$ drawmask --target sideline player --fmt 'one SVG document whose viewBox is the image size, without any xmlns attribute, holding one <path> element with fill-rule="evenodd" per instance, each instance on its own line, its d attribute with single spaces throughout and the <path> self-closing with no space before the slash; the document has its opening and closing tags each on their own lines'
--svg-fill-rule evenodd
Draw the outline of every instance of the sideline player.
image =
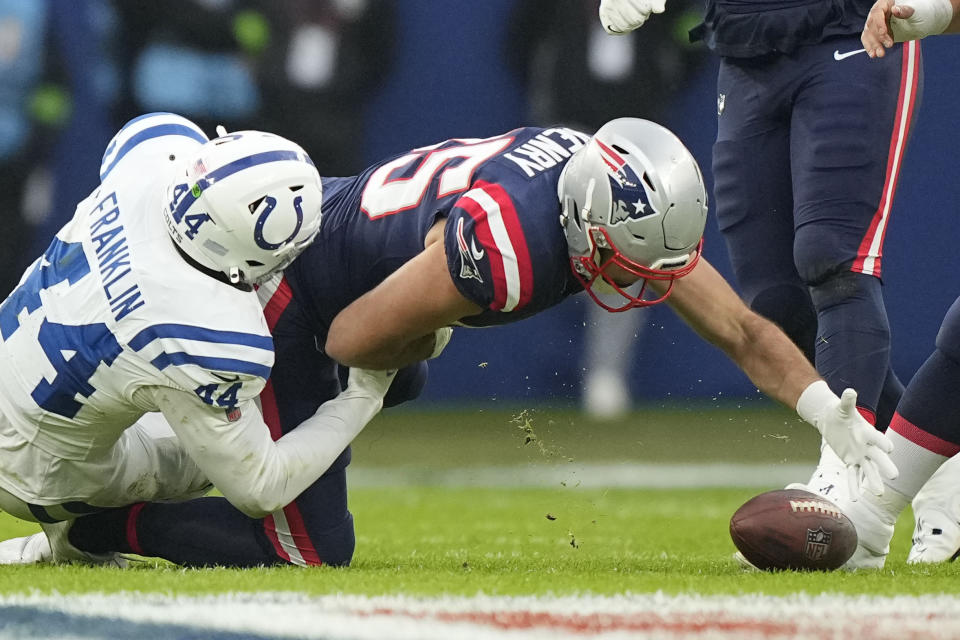
<svg viewBox="0 0 960 640">
<path fill-rule="evenodd" d="M 64 535 L 76 516 L 145 500 L 183 499 L 205 493 L 212 482 L 238 511 L 259 518 L 290 502 L 318 478 L 378 410 L 393 374 L 354 370 L 348 390 L 320 408 L 300 426 L 274 442 L 255 402 L 269 377 L 274 358 L 273 343 L 253 286 L 290 263 L 315 237 L 321 222 L 322 183 L 311 160 L 299 146 L 278 136 L 253 130 L 209 140 L 192 122 L 172 114 L 150 114 L 130 122 L 112 139 L 104 157 L 100 184 L 83 202 L 0 308 L 0 508 L 20 518 L 38 522 L 66 558 L 113 562 L 113 555 L 89 556 L 69 546 Z M 139 421 L 145 413 L 160 410 L 170 426 L 164 430 Z M 41 534 L 23 540 L 43 548 L 47 539 Z"/>
<path fill-rule="evenodd" d="M 917 515 L 912 547 L 908 556 L 908 563 L 933 563 L 956 559 L 960 550 L 960 494 L 957 483 L 960 472 L 960 399 L 957 392 L 960 387 L 960 298 L 947 312 L 936 340 L 936 349 L 908 384 L 887 434 L 897 445 L 893 456 L 903 473 L 896 481 L 888 481 L 884 499 L 869 498 L 843 507 L 856 525 L 860 547 L 875 560 L 874 565 L 882 566 L 889 549 L 889 544 L 897 517 L 910 501 Z M 960 0 L 910 0 L 901 4 L 890 0 L 878 0 L 871 9 L 861 37 L 863 45 L 871 57 L 883 57 L 887 49 L 904 40 L 960 31 Z"/>
<path fill-rule="evenodd" d="M 386 159 L 353 178 L 323 178 L 324 220 L 316 242 L 287 269 L 282 280 L 260 288 L 278 359 L 261 398 L 265 418 L 278 435 L 289 430 L 337 390 L 336 362 L 373 369 L 409 365 L 437 352 L 449 325 L 486 326 L 513 322 L 542 311 L 585 289 L 598 303 L 609 305 L 610 299 L 596 295 L 601 288 L 619 293 L 618 312 L 665 300 L 702 335 L 722 348 L 765 393 L 792 407 L 819 429 L 876 491 L 881 475 L 896 475 L 886 460 L 887 442 L 853 408 L 856 394 L 850 389 L 837 399 L 797 348 L 774 325 L 751 312 L 699 252 L 708 200 L 698 165 L 680 141 L 662 126 L 639 119 L 618 119 L 604 125 L 593 137 L 565 128 L 521 128 L 493 138 L 451 140 Z M 205 498 L 177 504 L 142 504 L 77 520 L 69 540 L 87 551 L 130 551 L 189 565 L 348 564 L 354 551 L 353 520 L 347 508 L 345 468 L 349 461 L 349 449 L 324 477 L 287 506 L 261 521 L 248 518 L 220 498 Z M 640 279 L 649 290 L 645 299 L 623 289 Z M 27 554 L 13 561 L 31 562 L 45 557 Z"/>
<path fill-rule="evenodd" d="M 922 82 L 919 42 L 895 44 L 897 55 L 871 61 L 859 40 L 872 0 L 707 0 L 703 24 L 695 31 L 720 58 L 718 81 L 718 132 L 713 154 L 717 216 L 743 297 L 752 309 L 777 323 L 805 351 L 834 391 L 853 386 L 858 392 L 858 410 L 882 431 L 887 427 L 903 389 L 890 365 L 890 332 L 882 292 L 882 248 L 897 181 Z M 639 27 L 665 3 L 652 0 L 601 0 L 600 18 L 608 32 L 616 34 Z M 845 494 L 843 464 L 823 445 L 819 465 L 804 487 L 831 499 Z"/>
</svg>

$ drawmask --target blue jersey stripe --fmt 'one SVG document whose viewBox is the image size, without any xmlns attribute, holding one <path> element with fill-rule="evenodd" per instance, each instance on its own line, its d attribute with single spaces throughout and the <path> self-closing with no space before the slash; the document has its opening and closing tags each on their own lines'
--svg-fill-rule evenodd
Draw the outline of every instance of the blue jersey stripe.
<svg viewBox="0 0 960 640">
<path fill-rule="evenodd" d="M 171 135 L 178 135 L 187 137 L 197 141 L 202 144 L 208 142 L 205 136 L 195 129 L 183 124 L 167 123 L 149 127 L 133 135 L 123 144 L 110 164 L 101 171 L 101 180 L 105 179 L 120 160 L 138 145 L 146 141 L 159 137 Z M 105 157 L 113 148 L 108 147 Z"/>
<path fill-rule="evenodd" d="M 216 330 L 198 326 L 170 323 L 152 325 L 136 334 L 127 344 L 137 352 L 155 340 L 164 338 L 189 340 L 219 344 L 240 345 L 273 352 L 273 341 L 271 337 L 257 334 L 233 331 Z"/>
<path fill-rule="evenodd" d="M 270 376 L 271 367 L 256 363 L 232 358 L 197 356 L 181 352 L 161 353 L 150 362 L 161 371 L 168 366 L 195 365 L 207 370 L 230 372 L 257 376 L 265 380 Z"/>
<path fill-rule="evenodd" d="M 313 165 L 312 161 L 307 155 L 294 151 L 284 150 L 263 152 L 249 155 L 229 163 L 209 173 L 197 182 L 199 190 L 192 189 L 183 195 L 172 215 L 174 221 L 179 222 L 202 192 L 218 181 L 243 170 L 266 163 L 282 161 L 301 161 Z"/>
</svg>

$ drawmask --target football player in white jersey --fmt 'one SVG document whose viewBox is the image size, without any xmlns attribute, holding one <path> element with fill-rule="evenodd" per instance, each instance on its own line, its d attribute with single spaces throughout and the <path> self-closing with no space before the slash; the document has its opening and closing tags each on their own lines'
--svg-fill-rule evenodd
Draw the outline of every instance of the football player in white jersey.
<svg viewBox="0 0 960 640">
<path fill-rule="evenodd" d="M 80 515 L 140 501 L 185 499 L 203 493 L 213 484 L 241 511 L 256 518 L 282 507 L 313 483 L 379 409 L 394 374 L 353 369 L 347 389 L 291 432 L 274 442 L 255 402 L 269 377 L 274 358 L 273 343 L 253 286 L 285 267 L 312 241 L 321 224 L 321 180 L 311 160 L 299 145 L 265 132 L 243 131 L 209 140 L 195 124 L 174 114 L 149 114 L 128 123 L 110 142 L 103 159 L 99 183 L 0 307 L 0 508 L 20 518 L 40 522 L 46 532 L 18 540 L 23 545 L 55 544 L 63 557 L 70 520 Z M 76 550 L 76 560 L 113 562 L 114 556 L 95 558 Z M 170 426 L 147 415 L 159 410 Z"/>
</svg>

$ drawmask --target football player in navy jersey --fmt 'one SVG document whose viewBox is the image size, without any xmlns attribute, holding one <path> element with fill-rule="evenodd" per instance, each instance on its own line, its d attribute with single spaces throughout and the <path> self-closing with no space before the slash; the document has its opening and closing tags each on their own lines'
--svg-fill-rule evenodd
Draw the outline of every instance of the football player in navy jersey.
<svg viewBox="0 0 960 640">
<path fill-rule="evenodd" d="M 722 348 L 765 393 L 798 410 L 799 415 L 816 427 L 850 465 L 850 472 L 875 492 L 896 470 L 887 463 L 888 443 L 853 409 L 857 393 L 847 389 L 839 399 L 818 376 L 801 352 L 775 326 L 749 310 L 699 252 L 708 206 L 702 175 L 694 159 L 674 134 L 651 122 L 630 118 L 611 121 L 591 137 L 566 128 L 521 128 L 493 138 L 451 140 L 386 159 L 353 178 L 323 178 L 323 223 L 313 244 L 281 276 L 258 289 L 277 354 L 271 377 L 260 397 L 263 414 L 275 437 L 296 432 L 300 423 L 339 390 L 337 363 L 368 368 L 424 367 L 421 361 L 437 354 L 450 338 L 450 325 L 485 326 L 513 322 L 542 311 L 583 290 L 610 310 L 621 311 L 666 301 L 702 335 Z M 88 552 L 117 551 L 162 557 L 184 565 L 348 564 L 354 552 L 353 519 L 347 507 L 345 468 L 351 456 L 348 448 L 325 475 L 290 504 L 260 520 L 249 518 L 221 498 L 203 498 L 175 504 L 143 503 L 77 520 L 70 532 L 70 543 Z M 646 291 L 633 296 L 624 287 L 643 279 Z M 617 292 L 620 303 L 612 304 L 600 291 Z M 31 562 L 42 558 L 24 555 L 18 561 Z"/>
<path fill-rule="evenodd" d="M 923 81 L 919 42 L 898 43 L 883 60 L 870 59 L 859 39 L 873 0 L 706 0 L 704 22 L 691 33 L 720 56 L 717 95 L 718 132 L 712 155 L 717 219 L 725 239 L 740 292 L 751 308 L 779 325 L 809 357 L 831 388 L 838 392 L 848 385 L 858 390 L 858 410 L 879 429 L 886 430 L 903 389 L 890 364 L 890 331 L 882 293 L 883 243 L 906 146 Z M 601 0 L 600 19 L 610 34 L 624 33 L 639 26 L 664 6 L 652 0 Z M 822 446 L 819 465 L 804 487 L 831 500 L 846 495 L 844 466 L 827 446 Z"/>
<path fill-rule="evenodd" d="M 907 563 L 935 563 L 956 559 L 960 553 L 960 495 L 956 481 L 960 471 L 960 368 L 960 302 L 959 298 L 948 311 L 936 339 L 936 348 L 908 384 L 887 433 L 895 445 L 892 457 L 902 472 L 897 479 L 885 481 L 886 489 L 881 499 L 869 494 L 843 508 L 858 531 L 859 556 L 871 558 L 874 566 L 883 566 L 898 515 L 912 502 L 917 518 Z M 897 42 L 960 30 L 960 0 L 878 0 L 872 8 L 860 38 L 870 57 L 881 57 Z"/>
</svg>

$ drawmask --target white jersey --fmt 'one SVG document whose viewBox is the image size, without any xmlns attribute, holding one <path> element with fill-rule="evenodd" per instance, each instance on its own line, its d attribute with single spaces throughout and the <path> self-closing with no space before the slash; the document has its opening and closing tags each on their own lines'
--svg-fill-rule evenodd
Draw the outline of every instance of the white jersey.
<svg viewBox="0 0 960 640">
<path fill-rule="evenodd" d="M 273 364 L 273 344 L 255 293 L 242 291 L 196 270 L 179 255 L 164 226 L 161 213 L 167 185 L 183 167 L 183 159 L 208 140 L 201 130 L 188 120 L 172 114 L 149 114 L 128 123 L 111 141 L 103 158 L 100 186 L 78 205 L 73 219 L 60 230 L 43 256 L 35 262 L 0 308 L 0 411 L 24 439 L 50 454 L 68 460 L 84 460 L 106 450 L 145 412 L 157 410 L 149 394 L 137 394 L 144 387 L 165 387 L 194 393 L 200 400 L 227 413 L 261 392 Z"/>
<path fill-rule="evenodd" d="M 213 483 L 234 506 L 257 518 L 284 507 L 320 476 L 379 409 L 393 374 L 352 370 L 350 387 L 293 430 L 274 441 L 255 403 L 270 373 L 274 358 L 273 345 L 256 293 L 241 291 L 194 268 L 180 255 L 166 229 L 161 207 L 169 206 L 167 189 L 188 162 L 200 163 L 199 147 L 208 140 L 193 123 L 172 114 L 149 114 L 128 123 L 108 146 L 101 168 L 101 185 L 77 207 L 76 213 L 0 307 L 0 508 L 43 522 L 52 522 L 95 510 L 152 500 L 183 500 Z M 139 418 L 159 409 L 170 426 L 167 433 L 158 433 Z M 239 161 L 220 166 L 206 177 L 218 180 L 253 166 Z"/>
</svg>

